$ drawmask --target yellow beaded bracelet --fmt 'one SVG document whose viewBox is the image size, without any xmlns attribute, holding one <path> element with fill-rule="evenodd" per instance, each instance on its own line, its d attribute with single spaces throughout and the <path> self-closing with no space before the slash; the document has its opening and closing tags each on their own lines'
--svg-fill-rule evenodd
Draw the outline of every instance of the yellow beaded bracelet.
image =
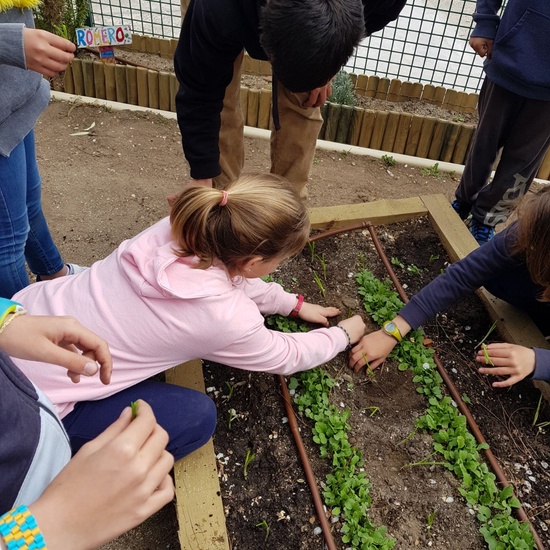
<svg viewBox="0 0 550 550">
<path fill-rule="evenodd" d="M 7 512 L 0 517 L 0 537 L 4 540 L 7 550 L 47 550 L 43 536 L 34 517 L 25 504 L 20 506 Z"/>
</svg>

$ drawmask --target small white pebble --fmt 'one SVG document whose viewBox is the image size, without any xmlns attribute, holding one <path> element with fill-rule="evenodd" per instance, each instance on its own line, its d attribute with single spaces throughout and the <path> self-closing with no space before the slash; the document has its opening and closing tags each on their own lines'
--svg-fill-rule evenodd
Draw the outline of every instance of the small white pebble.
<svg viewBox="0 0 550 550">
<path fill-rule="evenodd" d="M 282 423 L 284 424 L 288 423 L 288 419 L 287 417 L 283 417 L 282 419 Z"/>
<path fill-rule="evenodd" d="M 315 527 L 313 531 L 313 534 L 316 535 L 320 535 L 322 531 L 321 527 Z"/>
<path fill-rule="evenodd" d="M 451 496 L 449 496 L 445 498 L 445 502 L 448 503 L 452 503 L 454 502 L 454 498 Z"/>
<path fill-rule="evenodd" d="M 541 466 L 545 469 L 547 469 L 549 465 L 548 464 L 547 462 L 543 461 L 541 461 Z"/>
<path fill-rule="evenodd" d="M 211 393 L 215 391 L 217 389 L 213 386 L 206 388 L 207 393 Z"/>
</svg>

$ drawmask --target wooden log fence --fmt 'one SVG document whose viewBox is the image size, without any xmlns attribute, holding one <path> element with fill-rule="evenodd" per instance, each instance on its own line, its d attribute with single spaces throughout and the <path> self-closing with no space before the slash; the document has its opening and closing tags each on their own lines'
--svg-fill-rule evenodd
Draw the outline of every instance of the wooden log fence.
<svg viewBox="0 0 550 550">
<path fill-rule="evenodd" d="M 394 111 L 382 111 L 327 103 L 322 108 L 324 122 L 318 138 L 345 144 L 430 159 L 434 161 L 464 164 L 475 129 L 474 125 L 461 122 L 459 115 L 452 121 Z M 75 58 L 65 72 L 65 92 L 174 112 L 178 84 L 174 74 L 138 66 L 104 64 L 98 61 Z M 360 74 L 351 76 L 357 95 L 399 103 L 421 101 L 461 113 L 476 113 L 478 95 L 436 86 Z M 241 88 L 241 104 L 245 125 L 266 129 L 271 128 L 271 89 Z M 176 38 L 169 40 L 133 34 L 132 43 L 120 49 L 153 54 L 168 58 L 173 57 L 177 42 Z M 245 54 L 242 72 L 268 77 L 272 72 L 269 62 L 252 59 Z M 550 180 L 550 150 L 538 171 L 537 178 Z"/>
</svg>

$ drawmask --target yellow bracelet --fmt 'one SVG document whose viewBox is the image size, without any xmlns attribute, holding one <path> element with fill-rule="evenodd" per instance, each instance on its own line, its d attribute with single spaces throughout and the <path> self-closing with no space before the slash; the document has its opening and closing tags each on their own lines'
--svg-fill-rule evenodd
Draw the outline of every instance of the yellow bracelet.
<svg viewBox="0 0 550 550">
<path fill-rule="evenodd" d="M 26 505 L 20 505 L 18 508 L 10 510 L 0 517 L 0 536 L 5 542 L 8 550 L 47 550 L 43 536 L 34 517 Z"/>
<path fill-rule="evenodd" d="M 8 314 L 8 315 L 4 321 L 0 328 L 0 334 L 2 334 L 6 328 L 13 320 L 15 318 L 21 315 L 23 315 L 27 312 L 24 310 L 20 310 L 13 313 Z"/>
</svg>

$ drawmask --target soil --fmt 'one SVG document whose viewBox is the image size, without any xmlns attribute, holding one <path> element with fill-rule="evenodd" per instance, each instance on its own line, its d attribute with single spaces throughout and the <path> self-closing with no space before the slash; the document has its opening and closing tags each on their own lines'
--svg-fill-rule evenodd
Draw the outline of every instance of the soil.
<svg viewBox="0 0 550 550">
<path fill-rule="evenodd" d="M 66 260 L 88 265 L 110 253 L 120 243 L 169 213 L 165 197 L 189 180 L 176 122 L 154 115 L 57 102 L 52 102 L 36 126 L 37 152 L 43 181 L 44 207 L 54 236 Z M 331 397 L 335 403 L 351 409 L 352 443 L 362 449 L 373 498 L 370 516 L 375 525 L 386 525 L 398 548 L 474 549 L 485 548 L 476 522 L 458 492 L 455 477 L 440 467 L 403 467 L 432 453 L 428 437 L 418 434 L 403 444 L 426 405 L 415 391 L 408 372 L 400 372 L 389 361 L 377 372 L 375 379 L 348 371 L 343 353 L 325 367 L 339 381 Z M 288 426 L 279 387 L 273 376 L 244 372 L 218 365 L 205 365 L 205 383 L 218 407 L 218 426 L 214 439 L 229 536 L 233 550 L 257 548 L 323 549 L 322 535 L 315 534 L 319 523 Z M 546 543 L 550 545 L 550 471 L 547 464 L 550 450 L 547 428 L 532 426 L 539 394 L 526 382 L 505 391 L 495 391 L 475 370 L 473 349 L 492 325 L 479 302 L 472 296 L 425 327 L 445 365 L 461 391 L 469 396 L 474 416 Z M 317 151 L 308 188 L 310 206 L 325 206 L 442 193 L 450 199 L 458 181 L 454 174 L 427 175 L 418 167 L 399 165 L 387 167 L 382 161 L 340 152 Z M 352 274 L 366 266 L 381 278 L 385 275 L 368 236 L 356 231 L 316 242 L 316 255 L 327 258 L 326 297 L 313 280 L 311 259 L 308 249 L 274 275 L 290 290 L 302 292 L 309 301 L 336 305 L 346 312 L 362 312 Z M 398 275 L 411 295 L 438 274 L 446 264 L 446 256 L 427 219 L 377 228 L 388 255 L 399 260 Z M 171 503 L 141 526 L 106 546 L 103 550 L 179 548 L 174 507 Z M 268 141 L 246 139 L 246 172 L 269 170 Z M 323 483 L 327 468 L 311 441 L 308 421 L 299 421 L 319 485 Z M 244 480 L 242 466 L 248 449 L 256 455 Z M 550 420 L 549 406 L 542 403 L 537 424 Z M 331 524 L 338 548 L 342 548 L 338 522 Z M 428 530 L 427 516 L 435 511 L 435 522 Z M 229 427 L 229 409 L 234 409 L 236 417 Z M 380 408 L 372 417 L 367 407 Z M 261 525 L 264 520 L 269 526 L 269 536 Z"/>
</svg>

